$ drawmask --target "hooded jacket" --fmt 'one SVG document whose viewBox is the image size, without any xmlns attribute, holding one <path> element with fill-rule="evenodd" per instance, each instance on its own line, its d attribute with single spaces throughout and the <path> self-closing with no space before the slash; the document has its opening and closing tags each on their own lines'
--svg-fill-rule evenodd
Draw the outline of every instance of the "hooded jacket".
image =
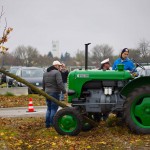
<svg viewBox="0 0 150 150">
<path fill-rule="evenodd" d="M 66 92 L 62 79 L 61 74 L 59 70 L 53 66 L 51 66 L 46 70 L 48 71 L 43 74 L 43 90 L 47 93 L 56 92 L 60 93 L 62 91 L 63 93 L 67 93 Z"/>
<path fill-rule="evenodd" d="M 120 64 L 124 64 L 124 70 L 127 70 L 131 71 L 136 72 L 135 66 L 134 65 L 132 61 L 128 58 L 127 58 L 124 60 L 123 60 L 120 58 L 118 58 L 114 63 L 112 67 L 112 70 L 117 70 L 117 65 Z"/>
</svg>

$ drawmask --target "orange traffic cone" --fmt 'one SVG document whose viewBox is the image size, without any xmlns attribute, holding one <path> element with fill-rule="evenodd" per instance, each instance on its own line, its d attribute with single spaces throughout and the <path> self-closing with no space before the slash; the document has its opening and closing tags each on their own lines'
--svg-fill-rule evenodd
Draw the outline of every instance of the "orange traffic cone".
<svg viewBox="0 0 150 150">
<path fill-rule="evenodd" d="M 28 111 L 26 112 L 35 112 L 34 109 L 32 101 L 32 97 L 31 99 L 30 97 L 28 107 Z"/>
</svg>

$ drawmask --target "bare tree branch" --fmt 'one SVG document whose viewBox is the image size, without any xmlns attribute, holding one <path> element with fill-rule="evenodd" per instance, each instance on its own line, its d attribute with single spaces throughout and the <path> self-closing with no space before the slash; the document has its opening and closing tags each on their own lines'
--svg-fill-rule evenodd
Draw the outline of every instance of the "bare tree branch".
<svg viewBox="0 0 150 150">
<path fill-rule="evenodd" d="M 8 37 L 9 33 L 14 29 L 12 28 L 7 28 L 7 21 L 5 17 L 5 24 L 3 32 L 2 37 L 0 37 L 0 53 L 4 53 L 3 54 L 9 49 L 5 47 L 4 44 L 4 43 L 8 41 Z M 2 9 L 0 15 L 0 23 L 2 18 L 2 17 L 4 14 L 3 7 L 2 5 Z"/>
<path fill-rule="evenodd" d="M 1 19 L 4 14 L 3 10 L 3 6 L 2 5 L 2 10 L 0 16 L 0 22 L 1 24 Z"/>
<path fill-rule="evenodd" d="M 6 22 L 3 33 L 3 38 L 5 36 L 5 32 L 7 28 L 7 21 L 5 17 L 5 24 Z"/>
</svg>

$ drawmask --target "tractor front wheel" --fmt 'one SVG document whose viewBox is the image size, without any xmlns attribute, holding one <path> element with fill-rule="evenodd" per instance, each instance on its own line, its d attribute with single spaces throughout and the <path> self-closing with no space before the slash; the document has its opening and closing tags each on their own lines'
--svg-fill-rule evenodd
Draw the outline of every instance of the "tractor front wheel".
<svg viewBox="0 0 150 150">
<path fill-rule="evenodd" d="M 136 89 L 128 96 L 127 100 L 124 105 L 124 118 L 128 127 L 130 128 L 130 130 L 138 134 L 150 134 L 150 85 L 148 85 Z"/>
<path fill-rule="evenodd" d="M 57 132 L 62 135 L 69 135 L 74 136 L 79 134 L 81 130 L 83 121 L 82 116 L 77 110 L 71 107 L 68 107 L 64 108 L 60 110 L 55 114 L 54 119 L 54 127 Z"/>
</svg>

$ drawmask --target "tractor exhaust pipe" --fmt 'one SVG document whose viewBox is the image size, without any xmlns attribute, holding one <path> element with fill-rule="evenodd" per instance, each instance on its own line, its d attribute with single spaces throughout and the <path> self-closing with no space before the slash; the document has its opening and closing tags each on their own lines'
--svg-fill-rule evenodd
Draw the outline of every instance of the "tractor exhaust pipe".
<svg viewBox="0 0 150 150">
<path fill-rule="evenodd" d="M 87 43 L 86 45 L 85 43 L 85 70 L 89 69 L 88 68 L 88 45 L 92 44 L 91 43 Z"/>
</svg>

